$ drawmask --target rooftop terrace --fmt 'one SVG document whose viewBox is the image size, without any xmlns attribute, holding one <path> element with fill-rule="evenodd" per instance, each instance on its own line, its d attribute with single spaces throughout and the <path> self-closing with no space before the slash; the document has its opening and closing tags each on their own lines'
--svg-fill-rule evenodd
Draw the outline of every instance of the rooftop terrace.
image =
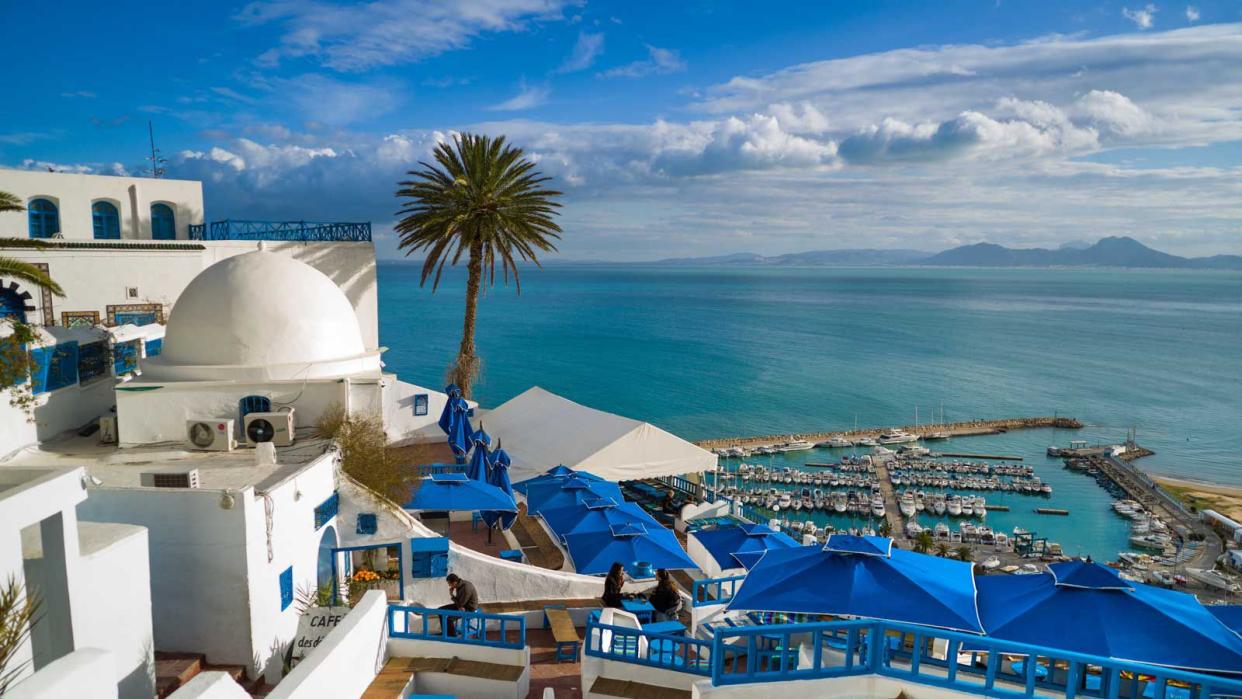
<svg viewBox="0 0 1242 699">
<path fill-rule="evenodd" d="M 262 221 L 226 219 L 205 224 L 189 225 L 190 240 L 225 241 L 252 240 L 318 242 L 371 242 L 371 224 L 367 222 Z"/>
</svg>

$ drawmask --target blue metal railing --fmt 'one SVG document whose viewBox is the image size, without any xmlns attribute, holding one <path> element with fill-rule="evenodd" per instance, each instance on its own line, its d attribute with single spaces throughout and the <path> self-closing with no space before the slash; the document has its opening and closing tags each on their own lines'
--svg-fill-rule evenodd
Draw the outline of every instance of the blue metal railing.
<svg viewBox="0 0 1242 699">
<path fill-rule="evenodd" d="M 873 674 L 975 694 L 1028 699 L 1037 693 L 1074 697 L 1174 699 L 1175 695 L 1190 699 L 1242 695 L 1242 680 L 1194 673 L 906 624 L 858 620 L 848 621 L 730 627 L 717 627 L 712 638 L 712 684 L 721 685 L 811 679 Z"/>
<path fill-rule="evenodd" d="M 697 607 L 725 604 L 731 600 L 744 579 L 746 575 L 740 575 L 717 578 L 708 578 L 694 581 L 692 592 L 692 606 Z"/>
<path fill-rule="evenodd" d="M 599 623 L 593 619 L 587 619 L 585 654 L 606 659 L 673 670 L 708 677 L 712 674 L 712 645 L 710 641 L 677 634 L 650 633 L 645 630 Z"/>
<path fill-rule="evenodd" d="M 509 649 L 520 649 L 526 646 L 526 616 L 434 609 L 415 606 L 390 605 L 388 609 L 388 632 L 390 638 L 425 640 Z M 439 623 L 432 624 L 433 619 Z"/>
<path fill-rule="evenodd" d="M 208 225 L 191 225 L 189 229 L 190 240 L 259 240 L 282 241 L 358 241 L 365 242 L 371 240 L 371 224 L 367 222 L 358 223 L 338 222 L 282 221 L 278 222 L 266 221 L 234 220 L 213 221 Z"/>
<path fill-rule="evenodd" d="M 417 476 L 421 478 L 451 473 L 466 473 L 468 469 L 468 464 L 456 464 L 434 463 L 414 466 L 414 470 Z"/>
</svg>

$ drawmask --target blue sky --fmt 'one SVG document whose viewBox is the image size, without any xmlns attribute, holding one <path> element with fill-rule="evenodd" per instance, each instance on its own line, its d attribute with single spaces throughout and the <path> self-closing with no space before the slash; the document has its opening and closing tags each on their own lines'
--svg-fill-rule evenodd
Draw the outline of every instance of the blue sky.
<svg viewBox="0 0 1242 699">
<path fill-rule="evenodd" d="M 1183 3 L 984 2 L 734 3 L 562 2 L 558 0 L 408 0 L 370 3 L 8 3 L 0 11 L 0 51 L 18 88 L 0 107 L 0 165 L 110 173 L 141 172 L 150 119 L 173 176 L 204 180 L 209 217 L 373 220 L 383 252 L 392 252 L 393 183 L 438 141 L 464 129 L 506 134 L 531 152 L 566 192 L 564 256 L 577 258 L 626 259 L 748 251 L 767 253 L 845 247 L 940 248 L 983 240 L 1015 245 L 1054 245 L 1071 240 L 1126 234 L 1180 254 L 1242 253 L 1242 5 L 1235 1 Z"/>
</svg>

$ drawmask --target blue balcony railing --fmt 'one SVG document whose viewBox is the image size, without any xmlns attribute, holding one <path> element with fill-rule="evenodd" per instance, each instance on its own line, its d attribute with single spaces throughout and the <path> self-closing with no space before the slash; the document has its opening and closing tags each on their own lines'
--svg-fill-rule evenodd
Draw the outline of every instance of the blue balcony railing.
<svg viewBox="0 0 1242 699">
<path fill-rule="evenodd" d="M 508 649 L 520 649 L 526 646 L 526 618 L 522 616 L 423 608 L 418 606 L 390 605 L 388 611 L 388 630 L 390 638 L 425 640 Z"/>
<path fill-rule="evenodd" d="M 714 627 L 710 640 L 680 637 L 666 645 L 662 636 L 637 630 L 588 623 L 587 654 L 612 660 L 702 675 L 706 660 L 714 686 L 870 675 L 888 676 L 900 681 L 992 697 L 1015 699 L 1047 697 L 1110 699 L 1216 699 L 1222 697 L 1242 697 L 1242 679 L 1196 673 L 907 624 L 861 620 Z"/>
<path fill-rule="evenodd" d="M 694 581 L 692 592 L 692 605 L 696 607 L 727 604 L 734 596 L 737 589 L 745 579 L 746 575 L 739 575 L 717 578 L 708 578 Z"/>
<path fill-rule="evenodd" d="M 710 641 L 676 634 L 651 633 L 645 630 L 599 623 L 593 619 L 587 619 L 585 653 L 590 656 L 677 671 L 708 677 L 712 675 L 712 645 Z"/>
<path fill-rule="evenodd" d="M 296 221 L 254 221 L 232 219 L 190 226 L 189 233 L 192 240 L 242 241 L 249 240 L 316 242 L 349 241 L 366 242 L 371 240 L 371 226 L 369 222 L 357 223 Z"/>
</svg>

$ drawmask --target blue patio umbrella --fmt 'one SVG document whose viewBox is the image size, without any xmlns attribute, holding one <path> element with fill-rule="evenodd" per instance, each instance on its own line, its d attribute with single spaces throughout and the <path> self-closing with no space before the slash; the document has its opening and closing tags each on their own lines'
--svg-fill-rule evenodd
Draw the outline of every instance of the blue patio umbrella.
<svg viewBox="0 0 1242 699">
<path fill-rule="evenodd" d="M 468 417 L 469 405 L 461 396 L 454 398 L 450 398 L 446 410 L 451 409 L 451 420 L 448 432 L 448 442 L 458 463 L 463 463 L 471 447 L 474 432 Z"/>
<path fill-rule="evenodd" d="M 492 485 L 500 489 L 512 498 L 513 492 L 508 473 L 508 467 L 512 461 L 505 450 L 499 447 L 492 454 L 492 467 L 488 481 Z M 516 512 L 506 512 L 486 511 L 482 513 L 482 517 L 489 527 L 496 526 L 498 522 L 501 530 L 508 530 L 516 519 Z"/>
<path fill-rule="evenodd" d="M 798 542 L 788 535 L 760 524 L 742 524 L 697 531 L 692 534 L 714 559 L 722 570 L 740 567 L 750 568 L 767 551 L 773 549 L 793 548 L 799 546 Z"/>
<path fill-rule="evenodd" d="M 566 535 L 564 539 L 577 572 L 583 574 L 606 574 L 614 562 L 621 562 L 633 574 L 640 568 L 639 564 L 649 564 L 652 568 L 692 569 L 697 567 L 681 547 L 674 534 L 662 526 L 653 527 L 635 523 L 615 525 L 608 530 L 580 532 Z"/>
<path fill-rule="evenodd" d="M 445 405 L 441 415 L 438 420 L 438 424 L 442 431 L 447 435 L 451 434 L 454 412 L 453 413 L 454 398 L 461 398 L 461 389 L 455 384 L 449 384 L 444 391 L 447 397 Z"/>
<path fill-rule="evenodd" d="M 433 475 L 429 478 L 420 479 L 412 491 L 409 501 L 403 505 L 403 509 L 423 511 L 480 511 L 489 510 L 507 512 L 516 512 L 516 506 L 511 496 L 495 486 L 468 478 L 463 474 L 455 473 Z"/>
<path fill-rule="evenodd" d="M 727 609 L 738 610 L 821 614 L 860 617 L 916 624 L 975 633 L 983 631 L 975 605 L 974 577 L 971 564 L 892 548 L 892 539 L 833 534 L 824 546 L 804 546 L 767 550 L 751 568 Z"/>
<path fill-rule="evenodd" d="M 1207 605 L 1206 607 L 1211 614 L 1236 633 L 1242 634 L 1242 605 Z"/>
<path fill-rule="evenodd" d="M 623 501 L 619 502 L 612 498 L 596 498 L 583 501 L 576 507 L 541 511 L 540 514 L 554 532 L 563 537 L 573 533 L 579 533 L 593 531 L 609 531 L 614 525 L 629 524 L 641 524 L 647 527 L 660 526 L 658 522 L 639 506 L 633 502 Z"/>
<path fill-rule="evenodd" d="M 983 576 L 978 581 L 978 606 L 986 633 L 995 638 L 1129 661 L 1206 672 L 1242 673 L 1242 640 L 1191 595 L 1124 580 L 1112 569 L 1093 563 L 1073 561 L 1050 565 L 1048 573 L 1019 576 Z"/>
<path fill-rule="evenodd" d="M 585 471 L 578 471 L 563 465 L 559 465 L 540 475 L 513 484 L 516 490 L 526 494 L 531 487 L 545 485 L 549 483 L 558 483 L 563 482 L 569 478 L 575 476 L 588 480 L 602 481 L 605 479 Z"/>
<path fill-rule="evenodd" d="M 490 482 L 491 456 L 488 451 L 490 443 L 490 437 L 481 427 L 471 435 L 471 440 L 473 447 L 466 475 L 471 479 L 483 482 Z"/>
<path fill-rule="evenodd" d="M 624 500 L 620 488 L 615 484 L 605 481 L 590 480 L 576 477 L 556 483 L 548 483 L 530 487 L 526 492 L 528 509 L 533 512 L 537 512 L 574 506 L 585 500 L 602 497 L 611 498 L 619 503 Z"/>
</svg>

